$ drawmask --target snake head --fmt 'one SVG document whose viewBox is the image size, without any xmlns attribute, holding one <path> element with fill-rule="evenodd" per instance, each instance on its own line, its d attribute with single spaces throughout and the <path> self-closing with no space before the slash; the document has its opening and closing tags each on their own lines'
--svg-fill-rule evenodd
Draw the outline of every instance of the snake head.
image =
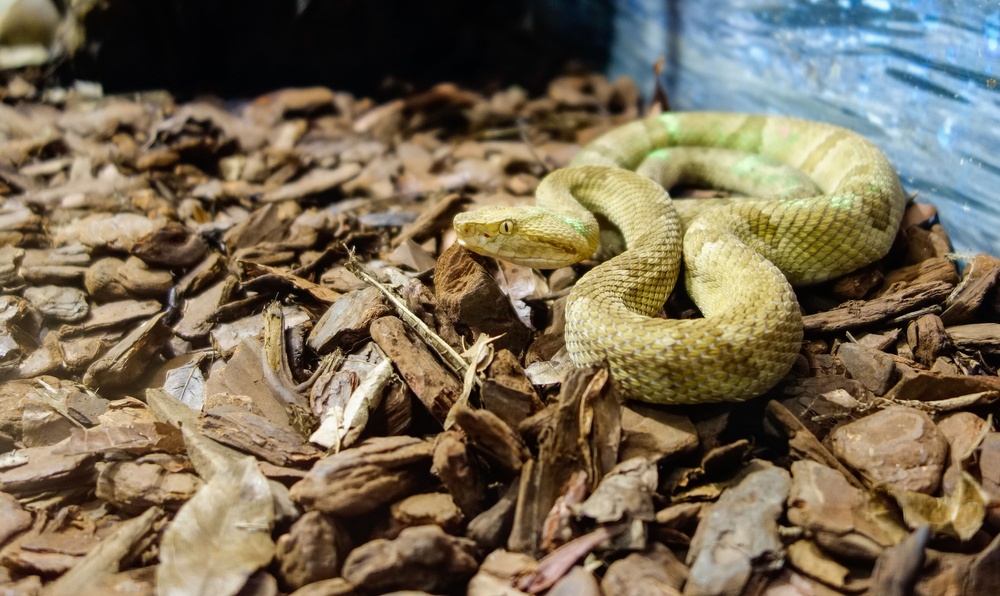
<svg viewBox="0 0 1000 596">
<path fill-rule="evenodd" d="M 596 221 L 581 223 L 536 207 L 491 206 L 456 215 L 454 219 L 454 225 L 460 245 L 476 253 L 504 260 L 516 264 L 541 269 L 553 269 L 570 265 L 592 256 L 596 248 L 598 235 Z"/>
</svg>

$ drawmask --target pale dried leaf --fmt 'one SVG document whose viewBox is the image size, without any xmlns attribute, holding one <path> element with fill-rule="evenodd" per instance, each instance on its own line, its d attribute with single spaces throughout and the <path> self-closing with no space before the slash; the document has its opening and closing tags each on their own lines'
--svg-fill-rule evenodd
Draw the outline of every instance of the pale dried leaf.
<svg viewBox="0 0 1000 596">
<path fill-rule="evenodd" d="M 963 471 L 961 478 L 953 491 L 943 497 L 937 498 L 921 493 L 890 488 L 888 492 L 896 501 L 902 510 L 904 520 L 910 528 L 915 529 L 927 523 L 936 534 L 956 537 L 964 541 L 968 540 L 976 534 L 982 526 L 985 517 L 988 498 L 976 480 L 969 474 Z"/>
<path fill-rule="evenodd" d="M 163 385 L 163 389 L 182 403 L 196 411 L 202 411 L 205 399 L 205 378 L 201 370 L 200 365 L 202 358 L 194 358 L 179 367 L 166 371 L 166 378 Z"/>
<path fill-rule="evenodd" d="M 309 441 L 327 448 L 336 447 L 336 451 L 349 446 L 355 441 L 367 424 L 370 413 L 377 409 L 381 401 L 386 386 L 393 376 L 392 362 L 383 356 L 382 360 L 373 368 L 353 392 L 346 405 L 342 410 L 338 407 L 331 407 L 329 415 L 310 437 Z"/>
<path fill-rule="evenodd" d="M 274 519 L 274 509 L 270 487 L 253 458 L 245 457 L 219 471 L 178 512 L 162 538 L 157 579 L 158 593 L 162 595 L 203 594 L 222 596 L 238 593 L 252 574 L 272 560 L 275 548 L 271 535 Z"/>
</svg>

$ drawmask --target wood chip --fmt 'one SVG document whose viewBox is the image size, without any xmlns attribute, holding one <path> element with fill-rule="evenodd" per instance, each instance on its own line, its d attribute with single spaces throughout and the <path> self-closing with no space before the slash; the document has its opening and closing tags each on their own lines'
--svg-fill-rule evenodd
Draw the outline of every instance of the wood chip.
<svg viewBox="0 0 1000 596">
<path fill-rule="evenodd" d="M 367 513 L 382 505 L 416 491 L 426 479 L 433 447 L 425 441 L 407 437 L 369 439 L 354 449 L 320 459 L 305 477 L 291 488 L 292 499 L 309 509 L 342 515 L 358 515 Z"/>
<path fill-rule="evenodd" d="M 443 423 L 461 393 L 461 382 L 448 370 L 442 365 L 425 345 L 412 337 L 407 331 L 402 321 L 395 317 L 388 316 L 377 319 L 371 323 L 372 338 L 395 364 L 408 386 L 434 417 Z"/>
<path fill-rule="evenodd" d="M 831 332 L 857 328 L 880 322 L 909 310 L 942 300 L 950 293 L 952 286 L 946 282 L 928 282 L 908 287 L 891 294 L 882 296 L 874 300 L 863 302 L 850 302 L 834 310 L 808 315 L 804 319 L 805 331 L 810 332 Z"/>
<path fill-rule="evenodd" d="M 178 102 L 166 91 L 104 97 L 96 84 L 60 88 L 45 69 L 20 69 L 0 85 L 0 367 L 0 577 L 9 593 L 291 593 L 300 596 L 411 591 L 481 594 L 576 593 L 994 593 L 1000 519 L 1000 441 L 988 415 L 1000 400 L 998 255 L 955 256 L 933 207 L 910 204 L 893 248 L 883 259 L 827 283 L 797 289 L 808 333 L 791 372 L 766 396 L 744 403 L 681 408 L 621 402 L 618 381 L 605 367 L 578 369 L 567 355 L 564 336 L 566 298 L 591 262 L 545 273 L 476 256 L 456 244 L 450 218 L 468 204 L 526 205 L 546 174 L 569 163 L 585 141 L 645 114 L 635 82 L 579 72 L 550 81 L 541 96 L 517 87 L 477 90 L 446 83 L 407 93 L 413 81 L 392 81 L 382 102 L 323 87 L 273 90 L 256 98 Z M 682 286 L 663 307 L 669 317 L 699 317 Z M 90 3 L 71 3 L 66 19 L 91 22 Z M 119 1 L 101 4 L 102 17 L 113 17 Z M 719 196 L 715 189 L 690 189 L 689 196 Z"/>
</svg>

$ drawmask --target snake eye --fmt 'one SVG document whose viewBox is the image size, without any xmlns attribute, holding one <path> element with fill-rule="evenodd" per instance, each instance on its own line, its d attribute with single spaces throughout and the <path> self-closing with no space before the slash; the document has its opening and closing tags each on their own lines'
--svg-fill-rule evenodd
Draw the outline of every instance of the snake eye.
<svg viewBox="0 0 1000 596">
<path fill-rule="evenodd" d="M 509 219 L 502 221 L 499 229 L 502 234 L 509 234 L 513 232 L 514 228 L 514 222 Z"/>
</svg>

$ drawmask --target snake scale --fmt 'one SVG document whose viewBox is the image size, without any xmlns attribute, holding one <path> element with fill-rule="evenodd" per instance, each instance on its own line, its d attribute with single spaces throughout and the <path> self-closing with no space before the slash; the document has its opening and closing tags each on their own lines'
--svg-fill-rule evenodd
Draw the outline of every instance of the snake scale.
<svg viewBox="0 0 1000 596">
<path fill-rule="evenodd" d="M 894 239 L 906 201 L 898 177 L 884 154 L 870 141 L 847 129 L 797 118 L 732 113 L 674 112 L 635 121 L 608 132 L 582 149 L 567 167 L 554 171 L 539 183 L 534 207 L 486 207 L 456 216 L 454 222 L 460 243 L 472 251 L 537 268 L 559 268 L 600 254 L 601 221 L 609 223 L 624 242 L 624 250 L 585 273 L 572 290 L 566 303 L 566 347 L 574 364 L 581 366 L 606 360 L 629 398 L 656 403 L 693 403 L 746 400 L 767 391 L 788 373 L 801 347 L 803 328 L 801 311 L 792 286 L 818 283 L 847 273 L 885 256 Z M 682 258 L 686 289 L 704 318 L 666 319 L 657 317 L 678 277 Z M 720 187 L 755 196 L 743 199 L 671 201 L 665 188 L 679 182 Z"/>
</svg>

